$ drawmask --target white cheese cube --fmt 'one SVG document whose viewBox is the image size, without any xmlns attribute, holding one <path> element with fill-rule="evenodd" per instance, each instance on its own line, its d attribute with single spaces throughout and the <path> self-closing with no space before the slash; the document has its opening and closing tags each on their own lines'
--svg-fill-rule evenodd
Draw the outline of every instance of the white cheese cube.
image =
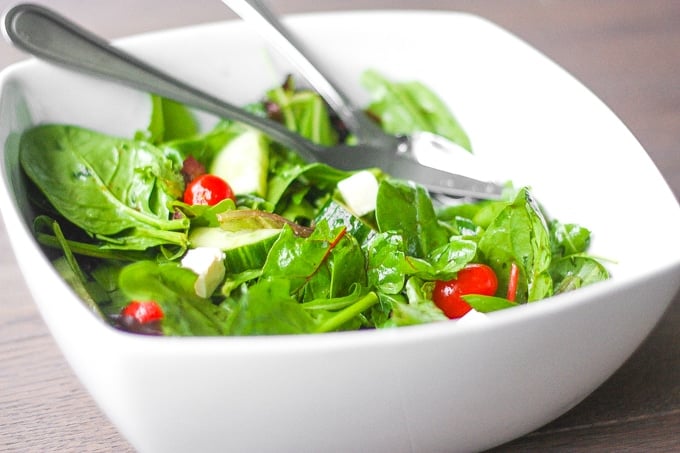
<svg viewBox="0 0 680 453">
<path fill-rule="evenodd" d="M 188 251 L 181 261 L 182 266 L 191 270 L 196 273 L 198 277 L 194 286 L 197 295 L 205 298 L 211 296 L 225 276 L 225 268 L 224 261 L 225 255 L 223 251 L 218 248 L 210 247 L 198 247 Z"/>
<path fill-rule="evenodd" d="M 369 171 L 365 170 L 356 173 L 338 182 L 337 187 L 347 206 L 354 214 L 360 217 L 369 213 L 375 210 L 378 190 L 378 182 L 374 175 Z"/>
</svg>

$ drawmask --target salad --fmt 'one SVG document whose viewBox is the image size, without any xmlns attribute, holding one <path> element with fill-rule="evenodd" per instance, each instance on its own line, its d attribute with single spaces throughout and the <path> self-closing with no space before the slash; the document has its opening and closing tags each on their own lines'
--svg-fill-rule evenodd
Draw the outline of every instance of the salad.
<svg viewBox="0 0 680 453">
<path fill-rule="evenodd" d="M 152 95 L 152 113 L 148 126 L 129 138 L 115 137 L 72 125 L 44 124 L 25 131 L 20 142 L 20 163 L 29 181 L 29 196 L 37 214 L 34 221 L 34 233 L 59 272 L 90 307 L 113 326 L 131 332 L 162 335 L 258 335 L 293 334 L 396 327 L 450 320 L 530 303 L 609 278 L 608 270 L 587 252 L 591 232 L 584 227 L 549 218 L 528 189 L 509 186 L 503 200 L 439 205 L 422 186 L 392 178 L 376 168 L 348 173 L 320 163 L 309 163 L 255 129 L 226 119 L 202 132 L 189 108 Z M 362 80 L 372 99 L 365 110 L 388 132 L 397 134 L 423 130 L 441 134 L 472 152 L 469 137 L 442 101 L 422 83 L 390 81 L 375 71 L 365 71 Z M 320 144 L 329 145 L 354 139 L 315 92 L 299 88 L 289 76 L 282 85 L 267 91 L 261 100 L 247 106 L 250 111 L 280 121 L 288 128 Z"/>
</svg>

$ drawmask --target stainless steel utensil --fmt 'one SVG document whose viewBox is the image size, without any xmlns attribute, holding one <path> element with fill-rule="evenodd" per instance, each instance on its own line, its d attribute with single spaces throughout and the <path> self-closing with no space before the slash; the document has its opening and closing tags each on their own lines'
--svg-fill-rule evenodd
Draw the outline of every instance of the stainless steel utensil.
<svg viewBox="0 0 680 453">
<path fill-rule="evenodd" d="M 476 169 L 475 158 L 466 149 L 446 138 L 430 132 L 415 132 L 406 136 L 396 137 L 385 132 L 359 108 L 352 104 L 349 98 L 333 80 L 332 71 L 324 70 L 324 66 L 314 59 L 313 55 L 295 35 L 277 16 L 267 5 L 266 0 L 221 0 L 226 5 L 254 28 L 276 49 L 294 65 L 300 74 L 324 99 L 361 143 L 374 145 L 378 147 L 398 150 L 399 156 L 413 159 L 424 165 L 436 165 L 438 159 L 422 159 L 431 152 L 437 156 L 447 155 L 453 158 L 448 161 L 460 162 L 461 168 L 468 169 L 472 167 Z M 441 169 L 441 165 L 434 168 Z"/>
<path fill-rule="evenodd" d="M 75 70 L 114 81 L 177 101 L 224 118 L 228 118 L 245 123 L 266 133 L 274 140 L 298 152 L 303 159 L 312 162 L 323 162 L 344 170 L 378 167 L 393 177 L 410 180 L 420 184 L 433 193 L 457 197 L 467 197 L 479 199 L 497 199 L 503 190 L 501 186 L 450 173 L 421 165 L 413 160 L 401 156 L 400 147 L 387 147 L 366 143 L 354 146 L 342 145 L 330 147 L 320 146 L 290 131 L 280 124 L 254 115 L 179 80 L 119 49 L 46 7 L 29 4 L 19 4 L 9 9 L 5 14 L 3 23 L 6 37 L 17 47 L 41 59 Z"/>
</svg>

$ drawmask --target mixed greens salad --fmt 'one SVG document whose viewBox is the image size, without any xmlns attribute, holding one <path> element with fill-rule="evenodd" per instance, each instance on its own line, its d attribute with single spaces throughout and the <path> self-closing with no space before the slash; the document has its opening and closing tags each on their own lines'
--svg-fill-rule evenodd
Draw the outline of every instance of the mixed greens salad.
<svg viewBox="0 0 680 453">
<path fill-rule="evenodd" d="M 117 328 L 139 333 L 173 335 L 256 335 L 312 333 L 415 325 L 493 311 L 533 302 L 610 277 L 604 266 L 586 253 L 591 235 L 585 227 L 548 218 L 527 188 L 508 187 L 505 200 L 439 205 L 419 185 L 391 178 L 377 168 L 348 173 L 319 163 L 306 163 L 292 150 L 280 146 L 258 131 L 237 122 L 222 120 L 206 132 L 201 130 L 189 108 L 152 95 L 153 108 L 149 125 L 130 138 L 114 137 L 73 125 L 45 124 L 25 131 L 20 142 L 20 162 L 29 182 L 29 195 L 37 213 L 34 223 L 35 234 L 61 274 L 90 307 Z M 365 110 L 388 131 L 396 134 L 424 130 L 440 134 L 471 150 L 467 135 L 441 100 L 425 86 L 416 82 L 392 82 L 373 70 L 365 73 L 362 80 L 373 99 Z M 314 91 L 297 88 L 290 77 L 247 109 L 281 122 L 290 129 L 324 146 L 354 139 Z"/>
</svg>

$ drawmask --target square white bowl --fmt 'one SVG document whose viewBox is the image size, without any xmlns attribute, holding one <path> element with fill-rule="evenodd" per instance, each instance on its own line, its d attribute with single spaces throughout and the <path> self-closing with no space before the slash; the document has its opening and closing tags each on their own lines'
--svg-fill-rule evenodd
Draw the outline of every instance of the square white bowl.
<svg viewBox="0 0 680 453">
<path fill-rule="evenodd" d="M 335 77 L 359 105 L 366 100 L 358 82 L 361 71 L 373 67 L 394 78 L 419 80 L 430 86 L 448 103 L 471 136 L 476 153 L 517 184 L 528 184 L 553 217 L 589 227 L 594 233 L 591 253 L 613 260 L 611 280 L 534 304 L 491 314 L 487 322 L 470 324 L 442 323 L 390 330 L 280 337 L 232 338 L 152 338 L 119 332 L 92 315 L 57 274 L 31 235 L 31 215 L 18 162 L 18 137 L 27 127 L 46 122 L 72 123 L 127 137 L 147 124 L 149 100 L 145 94 L 33 61 L 14 65 L 0 74 L 0 139 L 2 143 L 0 204 L 14 251 L 43 318 L 80 379 L 112 421 L 139 451 L 370 451 L 468 451 L 492 447 L 530 431 L 559 416 L 587 396 L 623 363 L 654 327 L 680 284 L 680 210 L 677 200 L 632 134 L 594 95 L 556 65 L 518 39 L 485 20 L 467 14 L 406 11 L 315 14 L 291 17 L 287 21 L 327 65 L 336 69 Z M 242 23 L 234 21 L 160 32 L 123 40 L 121 45 L 172 73 L 236 104 L 256 100 L 264 90 L 280 82 L 290 68 Z"/>
</svg>

